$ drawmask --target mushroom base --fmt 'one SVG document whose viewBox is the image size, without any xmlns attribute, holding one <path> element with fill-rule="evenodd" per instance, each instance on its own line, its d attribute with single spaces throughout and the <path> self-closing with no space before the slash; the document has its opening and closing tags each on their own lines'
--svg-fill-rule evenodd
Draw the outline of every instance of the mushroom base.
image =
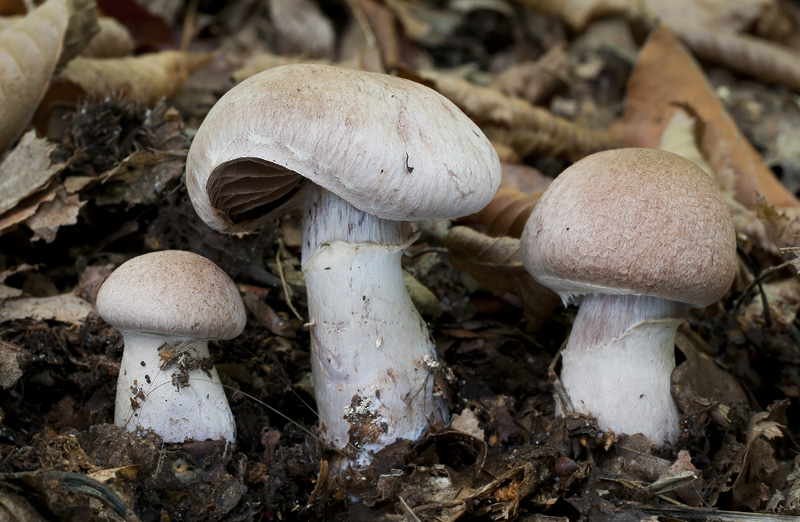
<svg viewBox="0 0 800 522">
<path fill-rule="evenodd" d="M 674 342 L 676 330 L 682 321 L 682 307 L 677 303 L 652 297 L 636 296 L 587 296 L 581 304 L 569 342 L 562 355 L 561 380 L 576 411 L 594 416 L 602 429 L 610 429 L 617 433 L 642 433 L 653 443 L 675 442 L 678 434 L 678 411 L 670 391 L 670 376 L 675 366 L 674 353 Z"/>
<path fill-rule="evenodd" d="M 115 416 L 115 424 L 123 427 L 128 431 L 152 430 L 163 438 L 165 442 L 184 442 L 190 440 L 225 440 L 232 444 L 235 439 L 235 423 L 225 394 L 217 372 L 210 360 L 206 341 L 122 331 L 125 345 L 117 386 Z M 166 359 L 159 355 L 159 349 L 165 342 L 172 348 L 183 341 L 190 341 L 190 345 L 180 345 L 177 350 L 165 349 L 161 354 L 172 358 L 173 364 L 163 369 L 158 368 Z M 185 353 L 182 366 L 180 357 L 182 349 Z"/>
</svg>

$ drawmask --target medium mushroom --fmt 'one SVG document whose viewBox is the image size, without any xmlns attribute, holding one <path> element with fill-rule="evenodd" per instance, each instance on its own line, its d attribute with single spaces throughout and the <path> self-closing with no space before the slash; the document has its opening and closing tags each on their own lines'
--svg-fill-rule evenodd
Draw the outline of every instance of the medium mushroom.
<svg viewBox="0 0 800 522">
<path fill-rule="evenodd" d="M 213 339 L 230 339 L 242 333 L 246 318 L 243 303 L 235 285 L 222 270 L 206 258 L 189 252 L 169 250 L 150 253 L 131 259 L 116 269 L 104 282 L 97 295 L 97 309 L 100 316 L 121 332 L 125 344 L 117 388 L 115 416 L 115 424 L 132 431 L 151 429 L 168 442 L 182 442 L 190 440 L 224 440 L 232 444 L 235 438 L 235 423 L 222 385 L 209 355 L 207 341 Z"/>
<path fill-rule="evenodd" d="M 435 391 L 434 371 L 438 364 L 434 345 L 404 286 L 400 261 L 403 251 L 416 238 L 411 221 L 450 218 L 471 214 L 488 204 L 500 184 L 500 165 L 495 151 L 480 129 L 446 98 L 419 84 L 387 75 L 309 64 L 278 67 L 251 77 L 224 95 L 213 107 L 196 134 L 187 159 L 187 189 L 197 212 L 208 225 L 222 233 L 256 229 L 293 203 L 304 205 L 302 262 L 307 289 L 314 389 L 324 436 L 336 449 L 351 449 L 351 456 L 368 460 L 368 453 L 399 439 L 417 440 L 432 424 L 448 419 L 447 406 Z"/>
<path fill-rule="evenodd" d="M 526 224 L 521 240 L 521 251 L 526 268 L 538 282 L 557 292 L 565 303 L 579 302 L 579 310 L 562 357 L 561 379 L 576 411 L 595 416 L 602 428 L 624 433 L 643 433 L 652 443 L 674 442 L 678 433 L 678 411 L 670 392 L 670 376 L 674 366 L 674 337 L 688 307 L 705 307 L 719 300 L 731 286 L 737 264 L 735 232 L 727 206 L 713 181 L 692 162 L 669 152 L 647 149 L 620 149 L 596 153 L 581 160 L 562 172 L 545 192 Z"/>
</svg>

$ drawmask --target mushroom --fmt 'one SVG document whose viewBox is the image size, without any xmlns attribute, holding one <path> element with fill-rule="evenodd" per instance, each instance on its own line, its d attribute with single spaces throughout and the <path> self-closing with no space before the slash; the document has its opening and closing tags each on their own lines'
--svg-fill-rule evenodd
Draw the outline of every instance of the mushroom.
<svg viewBox="0 0 800 522">
<path fill-rule="evenodd" d="M 242 300 L 235 285 L 222 270 L 206 258 L 189 252 L 169 250 L 140 255 L 119 266 L 103 283 L 97 295 L 97 309 L 100 316 L 121 332 L 125 346 L 117 385 L 115 423 L 131 431 L 151 429 L 167 442 L 182 442 L 190 440 L 223 440 L 233 444 L 235 436 L 235 423 L 222 384 L 210 358 L 207 343 L 211 339 L 230 339 L 242 333 L 246 318 Z"/>
<path fill-rule="evenodd" d="M 447 420 L 448 410 L 433 381 L 438 357 L 425 324 L 405 291 L 400 261 L 403 252 L 416 238 L 411 222 L 418 220 L 451 218 L 471 214 L 486 205 L 500 186 L 500 164 L 494 149 L 478 127 L 447 99 L 423 85 L 391 76 L 320 65 L 303 64 L 277 67 L 251 77 L 224 95 L 211 110 L 193 140 L 187 160 L 187 189 L 197 212 L 211 228 L 228 233 L 256 229 L 292 204 L 304 205 L 302 261 L 307 291 L 315 397 L 326 441 L 339 450 L 347 448 L 361 465 L 369 461 L 369 453 L 398 439 L 417 440 L 435 423 Z"/>
<path fill-rule="evenodd" d="M 565 304 L 579 301 L 579 310 L 562 357 L 561 381 L 576 411 L 596 417 L 600 426 L 618 433 L 643 433 L 652 443 L 674 442 L 678 433 L 678 411 L 670 392 L 670 378 L 674 365 L 674 335 L 688 308 L 706 307 L 720 299 L 731 286 L 737 264 L 735 232 L 727 206 L 713 181 L 691 161 L 664 151 L 634 148 L 605 151 L 586 157 L 561 173 L 545 192 L 526 224 L 521 240 L 521 252 L 525 267 L 537 281 L 558 293 Z"/>
</svg>

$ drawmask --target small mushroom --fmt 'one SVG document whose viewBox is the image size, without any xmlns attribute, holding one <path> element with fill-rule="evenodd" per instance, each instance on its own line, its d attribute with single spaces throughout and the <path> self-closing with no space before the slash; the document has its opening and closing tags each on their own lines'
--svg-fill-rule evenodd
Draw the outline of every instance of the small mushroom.
<svg viewBox="0 0 800 522">
<path fill-rule="evenodd" d="M 596 416 L 600 426 L 621 433 L 643 433 L 652 443 L 674 442 L 678 433 L 678 411 L 670 392 L 670 376 L 674 366 L 674 337 L 687 307 L 705 307 L 719 300 L 729 290 L 737 265 L 735 232 L 727 206 L 713 181 L 690 161 L 672 153 L 648 149 L 621 149 L 601 152 L 582 159 L 561 173 L 545 192 L 528 221 L 522 236 L 521 252 L 526 269 L 540 283 L 559 293 L 563 301 L 580 303 L 569 341 L 562 355 L 561 379 L 576 411 Z"/>
<path fill-rule="evenodd" d="M 204 257 L 188 252 L 171 250 L 151 253 L 131 259 L 116 269 L 104 282 L 97 295 L 97 309 L 100 316 L 121 332 L 125 345 L 117 387 L 115 423 L 131 431 L 151 429 L 161 436 L 165 442 L 182 442 L 190 440 L 224 440 L 232 444 L 235 438 L 235 424 L 223 387 L 209 355 L 207 341 L 214 339 L 230 339 L 242 333 L 246 318 L 243 303 L 235 285 L 221 269 Z"/>
<path fill-rule="evenodd" d="M 419 84 L 387 75 L 307 64 L 278 67 L 258 74 L 229 91 L 213 107 L 196 134 L 187 159 L 187 188 L 197 213 L 213 228 L 226 233 L 255 229 L 294 203 L 304 205 L 302 262 L 307 289 L 314 389 L 325 438 L 337 449 L 350 448 L 361 464 L 368 462 L 368 453 L 399 439 L 416 440 L 435 423 L 447 420 L 447 406 L 436 390 L 434 373 L 439 365 L 433 341 L 405 290 L 400 262 L 403 251 L 416 237 L 410 222 L 422 219 L 443 219 L 471 214 L 485 206 L 500 186 L 500 165 L 495 151 L 480 129 L 445 97 Z"/>
</svg>

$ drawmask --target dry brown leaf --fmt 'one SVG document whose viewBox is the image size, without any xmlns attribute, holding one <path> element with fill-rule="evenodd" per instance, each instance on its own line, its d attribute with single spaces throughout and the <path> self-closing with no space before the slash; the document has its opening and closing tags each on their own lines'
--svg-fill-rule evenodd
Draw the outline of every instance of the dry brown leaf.
<svg viewBox="0 0 800 522">
<path fill-rule="evenodd" d="M 580 31 L 584 29 L 589 21 L 601 17 L 628 13 L 640 3 L 635 0 L 561 0 L 557 1 L 549 0 L 514 0 L 519 4 L 531 7 L 544 12 L 558 16 L 575 30 Z"/>
<path fill-rule="evenodd" d="M 114 18 L 110 17 L 103 17 L 98 20 L 99 31 L 80 52 L 81 56 L 89 58 L 110 58 L 127 56 L 132 53 L 135 48 L 135 43 L 128 29 Z"/>
<path fill-rule="evenodd" d="M 452 101 L 474 121 L 478 124 L 490 140 L 509 145 L 523 158 L 532 154 L 539 156 L 560 156 L 572 162 L 594 152 L 622 146 L 622 137 L 616 128 L 601 130 L 588 129 L 556 116 L 544 109 L 536 107 L 525 101 L 507 96 L 492 88 L 478 86 L 464 80 L 433 71 L 418 72 L 420 78 Z"/>
<path fill-rule="evenodd" d="M 0 216 L 14 207 L 21 201 L 42 188 L 59 172 L 63 169 L 63 165 L 51 163 L 49 155 L 55 146 L 42 139 L 37 138 L 33 130 L 24 135 L 18 144 L 6 157 L 0 165 Z"/>
<path fill-rule="evenodd" d="M 699 58 L 706 61 L 721 64 L 734 71 L 748 75 L 767 83 L 783 84 L 795 91 L 800 91 L 800 58 L 794 50 L 751 36 L 738 34 L 713 28 L 694 25 L 670 25 L 671 30 Z"/>
<path fill-rule="evenodd" d="M 769 238 L 773 244 L 779 248 L 797 247 L 800 243 L 800 217 L 788 214 L 785 212 L 777 209 L 759 196 L 756 202 L 755 207 L 756 216 L 764 223 Z"/>
<path fill-rule="evenodd" d="M 520 243 L 518 239 L 506 237 L 494 238 L 482 234 L 468 227 L 456 226 L 451 229 L 446 239 L 446 246 L 450 252 L 450 259 L 453 266 L 468 273 L 478 282 L 496 295 L 513 294 L 521 301 L 529 330 L 534 331 L 562 302 L 557 294 L 537 283 L 528 273 L 523 266 L 519 251 Z"/>
<path fill-rule="evenodd" d="M 395 15 L 387 5 L 371 0 L 351 0 L 351 6 L 357 6 L 353 11 L 363 17 L 364 25 L 369 26 L 368 33 L 374 40 L 374 46 L 380 53 L 382 66 L 387 70 L 393 69 L 401 60 L 400 32 Z"/>
<path fill-rule="evenodd" d="M 527 61 L 513 66 L 499 74 L 493 79 L 489 86 L 508 96 L 520 98 L 534 105 L 538 105 L 552 96 L 557 89 L 566 82 L 565 72 L 569 67 L 569 56 L 564 45 L 555 45 L 536 61 Z"/>
<path fill-rule="evenodd" d="M 766 13 L 770 6 L 775 4 L 775 0 L 646 0 L 646 6 L 651 10 L 672 28 L 677 25 L 695 24 L 702 30 L 710 28 L 735 32 L 746 30 L 754 24 Z"/>
<path fill-rule="evenodd" d="M 108 96 L 116 95 L 125 100 L 135 101 L 152 107 L 160 98 L 172 96 L 179 89 L 190 74 L 206 65 L 213 56 L 206 54 L 189 54 L 178 51 L 165 51 L 132 57 L 100 59 L 78 57 L 71 61 L 55 80 L 48 94 L 48 100 L 72 103 L 80 96 L 88 96 L 102 99 Z"/>
<path fill-rule="evenodd" d="M 30 241 L 36 241 L 42 239 L 49 244 L 53 241 L 59 228 L 64 225 L 76 225 L 79 210 L 86 202 L 81 202 L 77 194 L 68 194 L 65 189 L 59 188 L 55 193 L 55 197 L 51 200 L 42 203 L 33 215 L 23 222 L 35 233 Z"/>
<path fill-rule="evenodd" d="M 55 71 L 59 71 L 83 49 L 99 31 L 97 15 L 97 8 L 95 0 L 68 0 L 69 14 L 69 18 L 62 49 Z"/>
<path fill-rule="evenodd" d="M 686 50 L 672 35 L 667 28 L 662 25 L 653 30 L 642 50 L 628 83 L 628 102 L 624 119 L 625 146 L 657 148 L 663 131 L 677 105 L 689 106 L 705 127 L 717 137 L 715 141 L 718 150 L 726 150 L 725 154 L 707 150 L 701 145 L 702 153 L 717 174 L 730 167 L 735 177 L 735 196 L 737 201 L 750 208 L 754 206 L 757 193 L 764 195 L 768 202 L 780 207 L 799 206 L 800 202 L 780 184 L 758 153 L 740 132 L 732 118 L 723 107 L 702 71 Z M 715 165 L 715 158 L 724 163 Z"/>
<path fill-rule="evenodd" d="M 82 324 L 87 316 L 94 311 L 91 304 L 73 294 L 68 293 L 49 297 L 22 297 L 9 299 L 0 304 L 0 323 L 20 319 L 52 320 L 72 324 Z"/>
<path fill-rule="evenodd" d="M 278 35 L 276 46 L 281 54 L 300 54 L 305 56 L 332 59 L 335 48 L 335 35 L 333 25 L 330 19 L 323 14 L 317 2 L 309 0 L 271 0 L 268 5 L 271 20 Z"/>
<path fill-rule="evenodd" d="M 544 192 L 528 194 L 516 190 L 501 188 L 491 202 L 483 209 L 469 218 L 470 221 L 474 221 L 480 224 L 489 236 L 496 237 L 508 236 L 516 238 L 520 238 L 528 218 Z"/>
<path fill-rule="evenodd" d="M 67 0 L 50 0 L 15 23 L 0 32 L 0 123 L 0 152 L 8 148 L 26 127 L 47 90 L 52 76 L 61 53 L 69 16 Z"/>
</svg>

